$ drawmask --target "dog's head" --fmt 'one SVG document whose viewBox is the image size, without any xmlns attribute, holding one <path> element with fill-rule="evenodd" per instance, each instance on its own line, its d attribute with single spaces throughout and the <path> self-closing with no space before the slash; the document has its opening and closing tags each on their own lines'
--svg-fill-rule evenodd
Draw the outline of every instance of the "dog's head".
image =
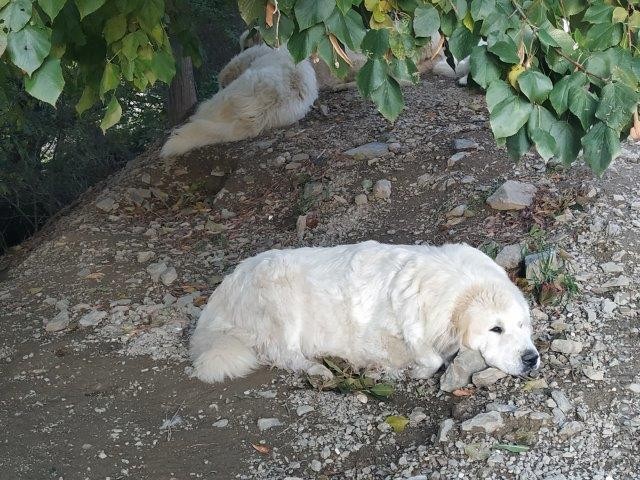
<svg viewBox="0 0 640 480">
<path fill-rule="evenodd" d="M 531 339 L 532 332 L 529 308 L 521 292 L 506 278 L 504 282 L 490 283 L 473 287 L 464 292 L 458 300 L 454 314 L 454 321 L 462 340 L 462 344 L 481 353 L 488 365 L 495 367 L 511 375 L 524 375 L 539 367 L 540 362 L 539 355 Z"/>
</svg>

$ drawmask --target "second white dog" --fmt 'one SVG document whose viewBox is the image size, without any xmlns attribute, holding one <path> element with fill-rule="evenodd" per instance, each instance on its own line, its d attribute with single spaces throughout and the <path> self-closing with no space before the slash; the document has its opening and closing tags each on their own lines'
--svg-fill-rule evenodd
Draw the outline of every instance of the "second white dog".
<svg viewBox="0 0 640 480">
<path fill-rule="evenodd" d="M 532 342 L 529 309 L 521 292 L 511 283 L 504 270 L 483 253 L 466 245 L 447 245 L 440 247 L 386 245 L 371 241 L 359 244 L 334 247 L 268 251 L 243 261 L 212 295 L 199 320 L 191 341 L 191 353 L 195 376 L 208 383 L 246 375 L 261 364 L 328 376 L 332 374 L 317 361 L 324 356 L 342 357 L 358 368 L 378 368 L 393 374 L 408 368 L 414 377 L 430 377 L 462 346 L 480 351 L 488 364 L 514 375 L 524 374 L 539 365 L 539 356 Z"/>
<path fill-rule="evenodd" d="M 287 126 L 303 118 L 309 110 L 319 93 L 315 73 L 308 60 L 295 64 L 286 48 L 273 49 L 265 45 L 256 45 L 236 56 L 220 73 L 220 83 L 223 88 L 210 99 L 201 104 L 194 115 L 182 126 L 173 131 L 161 151 L 161 157 L 167 157 L 185 153 L 190 150 L 201 146 L 240 140 L 256 136 L 266 129 Z"/>
</svg>

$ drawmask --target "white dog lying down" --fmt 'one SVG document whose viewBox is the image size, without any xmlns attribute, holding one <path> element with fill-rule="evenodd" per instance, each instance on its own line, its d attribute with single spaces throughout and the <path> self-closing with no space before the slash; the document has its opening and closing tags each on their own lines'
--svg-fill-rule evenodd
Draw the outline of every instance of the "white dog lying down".
<svg viewBox="0 0 640 480">
<path fill-rule="evenodd" d="M 317 361 L 324 356 L 342 357 L 357 368 L 377 368 L 394 375 L 407 368 L 413 377 L 424 378 L 431 376 L 463 346 L 480 351 L 488 364 L 514 375 L 524 374 L 539 366 L 539 356 L 532 342 L 529 309 L 521 292 L 511 283 L 504 270 L 483 253 L 465 244 L 453 244 L 440 247 L 387 245 L 369 241 L 364 243 L 327 248 L 307 248 L 268 251 L 243 261 L 211 296 L 192 337 L 190 351 L 196 377 L 209 383 L 246 375 L 262 364 L 331 377 L 331 373 Z"/>
<path fill-rule="evenodd" d="M 317 97 L 318 91 L 315 73 L 308 59 L 295 65 L 286 48 L 273 49 L 265 45 L 257 45 L 236 56 L 220 73 L 220 83 L 223 88 L 210 99 L 201 104 L 194 115 L 185 124 L 173 131 L 161 151 L 161 157 L 167 157 L 185 153 L 190 150 L 201 146 L 239 140 L 256 136 L 266 129 L 287 126 L 303 118 Z"/>
</svg>

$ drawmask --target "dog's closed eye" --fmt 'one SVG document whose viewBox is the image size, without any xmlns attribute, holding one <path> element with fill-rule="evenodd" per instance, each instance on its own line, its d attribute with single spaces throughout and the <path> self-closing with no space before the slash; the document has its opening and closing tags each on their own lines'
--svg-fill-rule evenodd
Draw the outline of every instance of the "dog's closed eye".
<svg viewBox="0 0 640 480">
<path fill-rule="evenodd" d="M 503 328 L 499 326 L 494 326 L 494 327 L 490 329 L 490 331 L 498 334 L 502 334 L 503 330 Z"/>
</svg>

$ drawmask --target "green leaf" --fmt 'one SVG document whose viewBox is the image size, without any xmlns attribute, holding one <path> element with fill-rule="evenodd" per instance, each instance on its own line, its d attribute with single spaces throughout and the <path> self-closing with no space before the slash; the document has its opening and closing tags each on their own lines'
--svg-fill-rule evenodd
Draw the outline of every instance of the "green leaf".
<svg viewBox="0 0 640 480">
<path fill-rule="evenodd" d="M 601 120 L 611 128 L 616 131 L 620 131 L 630 123 L 633 114 L 636 110 L 638 101 L 638 96 L 635 91 L 622 83 L 614 82 L 606 85 L 602 90 L 602 96 L 600 102 L 594 115 Z"/>
<path fill-rule="evenodd" d="M 99 97 L 96 91 L 91 85 L 86 85 L 81 96 L 81 97 L 75 107 L 77 113 L 80 115 L 85 111 L 95 104 Z"/>
<path fill-rule="evenodd" d="M 28 0 L 12 0 L 5 8 L 0 11 L 0 25 L 4 28 L 14 32 L 21 30 L 28 23 L 31 18 L 32 12 L 32 3 Z"/>
<path fill-rule="evenodd" d="M 251 24 L 260 17 L 263 13 L 265 9 L 265 0 L 238 0 L 238 7 L 242 18 L 247 24 Z"/>
<path fill-rule="evenodd" d="M 554 156 L 557 147 L 555 138 L 548 132 L 556 121 L 554 115 L 545 108 L 536 104 L 532 110 L 527 125 L 527 129 L 529 136 L 535 145 L 538 152 L 543 159 L 547 161 Z"/>
<path fill-rule="evenodd" d="M 75 0 L 81 19 L 94 12 L 104 5 L 106 0 Z"/>
<path fill-rule="evenodd" d="M 562 162 L 566 165 L 569 165 L 576 160 L 581 148 L 580 135 L 572 125 L 565 121 L 556 121 L 552 126 L 549 133 L 553 136 L 556 144 L 556 148 L 554 153 L 554 157 Z"/>
<path fill-rule="evenodd" d="M 295 5 L 294 10 L 298 26 L 301 31 L 313 26 L 324 21 L 329 18 L 333 11 L 335 6 L 335 0 L 298 0 Z"/>
<path fill-rule="evenodd" d="M 110 62 L 107 62 L 101 79 L 99 93 L 101 98 L 103 98 L 105 93 L 116 88 L 120 82 L 120 68 L 116 65 Z"/>
<path fill-rule="evenodd" d="M 596 24 L 602 24 L 611 22 L 612 14 L 614 9 L 612 6 L 601 3 L 595 3 L 588 8 L 584 15 L 584 20 L 591 23 Z"/>
<path fill-rule="evenodd" d="M 51 46 L 51 30 L 47 28 L 41 28 L 29 25 L 16 32 L 9 32 L 7 39 L 8 49 L 11 60 L 15 66 L 25 71 L 29 76 L 41 65 L 50 52 Z"/>
<path fill-rule="evenodd" d="M 394 432 L 399 433 L 403 431 L 409 423 L 409 419 L 403 416 L 393 415 L 386 418 L 385 422 L 391 426 Z"/>
<path fill-rule="evenodd" d="M 523 126 L 516 134 L 506 139 L 506 143 L 507 151 L 511 159 L 515 161 L 519 160 L 522 156 L 530 150 L 531 145 L 528 138 L 526 126 Z"/>
<path fill-rule="evenodd" d="M 487 52 L 486 46 L 476 46 L 472 51 L 470 58 L 470 70 L 473 80 L 485 89 L 493 82 L 501 77 L 501 70 L 499 65 L 495 58 Z"/>
<path fill-rule="evenodd" d="M 438 32 L 440 25 L 440 17 L 437 10 L 431 5 L 425 4 L 426 5 L 421 5 L 416 8 L 414 13 L 413 26 L 414 32 L 417 37 L 431 37 Z"/>
<path fill-rule="evenodd" d="M 487 105 L 489 112 L 492 112 L 497 104 L 498 104 L 508 97 L 514 94 L 514 93 L 510 86 L 505 82 L 501 80 L 496 80 L 491 82 L 487 90 L 486 95 L 486 99 Z"/>
<path fill-rule="evenodd" d="M 583 88 L 587 86 L 589 82 L 587 75 L 581 72 L 574 72 L 573 74 L 564 77 L 554 85 L 553 89 L 549 95 L 549 99 L 556 112 L 560 115 L 564 114 L 568 108 L 568 101 L 570 89 L 575 86 Z"/>
<path fill-rule="evenodd" d="M 1 28 L 0 30 L 0 57 L 3 55 L 7 47 L 7 35 Z"/>
<path fill-rule="evenodd" d="M 176 72 L 176 67 L 174 58 L 172 54 L 164 50 L 156 52 L 151 61 L 151 67 L 158 79 L 169 85 Z"/>
<path fill-rule="evenodd" d="M 508 451 L 512 453 L 522 453 L 526 452 L 530 450 L 530 447 L 524 445 L 512 444 L 498 444 L 493 447 L 495 449 L 504 450 Z"/>
<path fill-rule="evenodd" d="M 378 109 L 386 119 L 392 122 L 395 121 L 400 114 L 404 107 L 404 101 L 401 89 L 397 81 L 392 76 L 387 76 L 383 84 L 371 94 L 371 99 L 376 105 Z"/>
<path fill-rule="evenodd" d="M 456 59 L 463 59 L 470 55 L 474 47 L 478 45 L 479 38 L 471 32 L 463 25 L 459 25 L 453 32 L 449 40 L 449 49 Z"/>
<path fill-rule="evenodd" d="M 623 25 L 621 24 L 604 23 L 602 24 L 593 25 L 587 32 L 586 37 L 586 47 L 590 50 L 601 51 L 620 43 L 623 35 Z"/>
<path fill-rule="evenodd" d="M 353 10 L 349 10 L 347 14 L 343 16 L 338 9 L 335 9 L 332 14 L 325 22 L 329 32 L 333 33 L 341 42 L 353 50 L 359 50 L 362 41 L 366 33 L 362 20 L 359 14 Z"/>
<path fill-rule="evenodd" d="M 29 94 L 38 99 L 48 103 L 54 106 L 59 96 L 63 90 L 65 83 L 62 73 L 60 59 L 56 58 L 50 58 L 40 67 L 34 73 L 30 78 L 25 79 L 25 89 Z"/>
<path fill-rule="evenodd" d="M 110 44 L 116 41 L 121 39 L 125 34 L 127 30 L 127 19 L 126 15 L 121 14 L 110 18 L 106 21 L 105 26 L 103 30 L 104 37 L 108 44 Z"/>
<path fill-rule="evenodd" d="M 389 35 L 387 29 L 382 29 L 380 30 L 369 30 L 363 39 L 361 44 L 361 48 L 364 53 L 375 56 L 383 56 L 389 49 Z"/>
<path fill-rule="evenodd" d="M 419 72 L 414 62 L 409 57 L 402 60 L 397 58 L 392 58 L 390 65 L 389 72 L 397 81 L 409 81 L 415 83 L 419 81 Z"/>
<path fill-rule="evenodd" d="M 591 126 L 594 120 L 596 110 L 598 106 L 598 97 L 594 94 L 581 87 L 574 86 L 570 88 L 569 93 L 568 102 L 569 110 L 579 119 L 583 129 L 586 130 Z"/>
<path fill-rule="evenodd" d="M 43 10 L 49 17 L 53 21 L 57 16 L 61 9 L 64 7 L 66 0 L 38 0 L 38 3 Z"/>
<path fill-rule="evenodd" d="M 490 14 L 494 12 L 495 8 L 496 0 L 473 0 L 471 3 L 471 14 L 474 20 L 483 20 L 487 18 Z"/>
<path fill-rule="evenodd" d="M 317 25 L 301 32 L 294 32 L 288 42 L 287 47 L 293 58 L 297 63 L 306 59 L 316 50 L 319 43 L 325 36 L 325 29 L 323 25 Z"/>
<path fill-rule="evenodd" d="M 386 383 L 377 383 L 372 387 L 368 389 L 368 392 L 375 397 L 384 399 L 388 398 L 393 394 L 395 390 L 393 385 Z"/>
<path fill-rule="evenodd" d="M 353 4 L 352 0 L 336 0 L 336 5 L 345 16 L 350 10 L 351 12 Z"/>
<path fill-rule="evenodd" d="M 164 0 L 143 0 L 141 7 L 137 10 L 136 14 L 141 26 L 147 33 L 151 33 L 160 22 L 164 14 L 165 8 Z M 264 10 L 264 3 L 263 8 Z"/>
<path fill-rule="evenodd" d="M 122 109 L 118 101 L 115 96 L 114 96 L 108 104 L 107 109 L 103 118 L 100 124 L 100 127 L 104 133 L 110 128 L 117 123 L 118 123 L 122 115 Z"/>
<path fill-rule="evenodd" d="M 601 175 L 606 169 L 614 158 L 620 153 L 620 142 L 618 133 L 602 122 L 597 122 L 587 133 L 582 139 L 584 157 L 586 162 L 597 175 Z"/>
<path fill-rule="evenodd" d="M 511 94 L 509 96 L 496 105 L 490 115 L 490 124 L 495 137 L 499 138 L 504 137 L 509 137 L 516 134 L 527 121 L 530 115 L 532 109 L 532 105 L 517 95 Z"/>
<path fill-rule="evenodd" d="M 358 73 L 356 79 L 357 86 L 364 97 L 369 98 L 374 91 L 382 86 L 386 78 L 386 73 L 384 61 L 379 57 L 374 57 L 368 59 Z"/>
<path fill-rule="evenodd" d="M 549 94 L 553 90 L 553 85 L 551 79 L 540 72 L 533 70 L 527 70 L 518 76 L 517 82 L 521 90 L 532 103 L 542 103 L 547 99 Z"/>
<path fill-rule="evenodd" d="M 498 41 L 487 49 L 492 53 L 499 57 L 502 62 L 510 64 L 520 64 L 520 59 L 518 53 L 518 48 L 513 40 L 509 37 L 505 35 L 503 40 Z"/>
</svg>

